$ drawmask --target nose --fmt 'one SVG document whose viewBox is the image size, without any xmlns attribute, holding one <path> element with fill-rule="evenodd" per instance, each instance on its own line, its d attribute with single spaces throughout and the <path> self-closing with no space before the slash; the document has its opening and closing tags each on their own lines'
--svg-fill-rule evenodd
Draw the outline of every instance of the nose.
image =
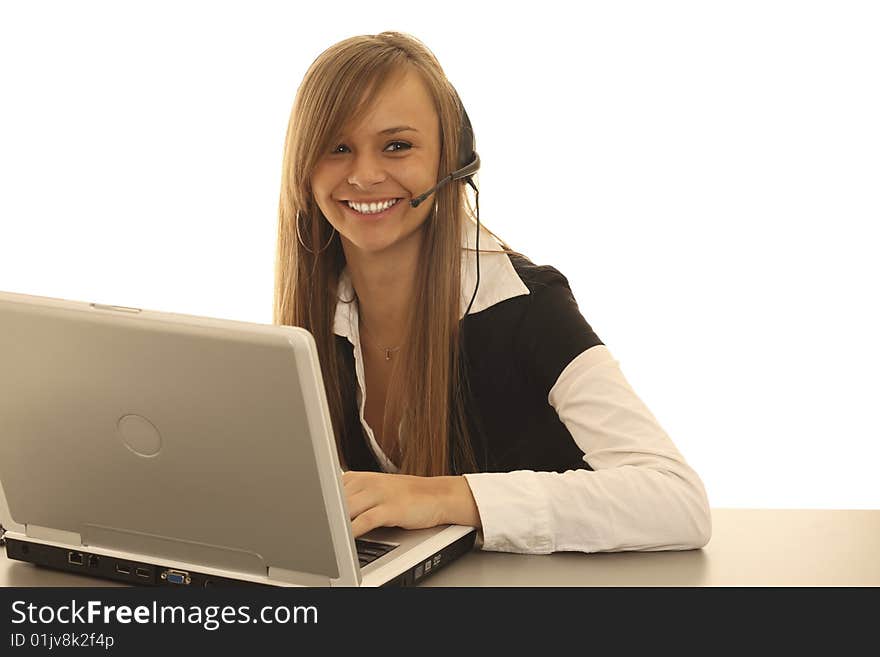
<svg viewBox="0 0 880 657">
<path fill-rule="evenodd" d="M 351 185 L 363 189 L 384 182 L 388 176 L 382 166 L 381 161 L 372 154 L 368 152 L 364 152 L 353 159 L 352 167 L 347 178 L 347 182 Z"/>
</svg>

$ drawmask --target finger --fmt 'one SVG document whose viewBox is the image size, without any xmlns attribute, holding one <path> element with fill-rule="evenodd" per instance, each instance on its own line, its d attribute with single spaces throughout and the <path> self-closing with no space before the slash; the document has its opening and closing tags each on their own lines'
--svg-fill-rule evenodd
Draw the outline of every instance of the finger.
<svg viewBox="0 0 880 657">
<path fill-rule="evenodd" d="M 363 487 L 365 481 L 368 481 L 369 477 L 365 476 L 367 473 L 352 471 L 343 474 L 342 480 L 344 489 L 348 493 L 350 489 L 359 489 Z"/>
<path fill-rule="evenodd" d="M 384 525 L 382 507 L 374 507 L 357 516 L 352 522 L 352 529 L 354 537 L 358 537 L 376 528 Z"/>
<path fill-rule="evenodd" d="M 346 495 L 346 502 L 348 507 L 350 519 L 354 519 L 359 515 L 370 509 L 379 505 L 380 500 L 371 491 L 365 490 L 350 495 Z"/>
<path fill-rule="evenodd" d="M 343 490 L 346 495 L 350 495 L 355 489 L 358 485 L 358 478 L 353 476 L 352 477 L 353 473 L 346 473 L 342 478 Z"/>
</svg>

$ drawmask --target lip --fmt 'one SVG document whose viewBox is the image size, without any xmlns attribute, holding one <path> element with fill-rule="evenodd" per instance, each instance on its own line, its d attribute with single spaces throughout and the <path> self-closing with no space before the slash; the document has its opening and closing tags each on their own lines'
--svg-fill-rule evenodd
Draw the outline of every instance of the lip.
<svg viewBox="0 0 880 657">
<path fill-rule="evenodd" d="M 357 218 L 364 221 L 375 221 L 386 217 L 404 205 L 404 198 L 399 198 L 392 206 L 381 212 L 373 214 L 363 214 L 355 210 L 349 206 L 347 201 L 338 201 L 348 213 Z"/>
</svg>

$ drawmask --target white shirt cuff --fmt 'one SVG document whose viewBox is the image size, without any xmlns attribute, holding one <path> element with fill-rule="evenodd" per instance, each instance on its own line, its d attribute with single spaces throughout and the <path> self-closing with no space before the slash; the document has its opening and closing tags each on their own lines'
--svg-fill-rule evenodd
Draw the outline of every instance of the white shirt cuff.
<svg viewBox="0 0 880 657">
<path fill-rule="evenodd" d="M 537 554 L 548 554 L 554 551 L 551 528 L 551 514 L 548 504 L 548 496 L 542 488 L 539 476 L 533 471 L 521 470 L 507 473 L 473 473 L 464 475 L 470 487 L 480 515 L 483 537 L 482 550 Z"/>
</svg>

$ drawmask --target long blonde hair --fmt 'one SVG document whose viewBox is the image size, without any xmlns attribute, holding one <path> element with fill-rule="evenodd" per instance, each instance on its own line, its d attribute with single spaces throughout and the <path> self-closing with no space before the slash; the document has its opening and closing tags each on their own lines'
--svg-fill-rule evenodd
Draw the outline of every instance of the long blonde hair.
<svg viewBox="0 0 880 657">
<path fill-rule="evenodd" d="M 346 435 L 355 375 L 345 367 L 337 347 L 333 326 L 337 303 L 354 301 L 337 299 L 339 277 L 346 263 L 340 239 L 316 204 L 310 186 L 311 173 L 348 121 L 356 121 L 368 109 L 385 82 L 409 66 L 420 74 L 433 99 L 440 123 L 441 143 L 439 170 L 442 176 L 456 168 L 462 115 L 458 97 L 435 56 L 417 38 L 396 31 L 348 38 L 328 48 L 310 66 L 296 94 L 285 139 L 279 213 L 273 323 L 304 327 L 314 334 L 339 453 L 342 460 L 345 440 L 363 440 L 363 435 Z M 464 222 L 470 211 L 465 185 L 453 182 L 435 193 L 435 212 L 425 222 L 416 275 L 416 290 L 409 320 L 407 345 L 400 351 L 388 392 L 385 419 L 399 415 L 405 436 L 401 443 L 400 472 L 411 475 L 449 475 L 453 459 L 458 473 L 477 469 L 465 414 L 467 388 L 459 326 L 461 309 L 461 257 Z"/>
</svg>

